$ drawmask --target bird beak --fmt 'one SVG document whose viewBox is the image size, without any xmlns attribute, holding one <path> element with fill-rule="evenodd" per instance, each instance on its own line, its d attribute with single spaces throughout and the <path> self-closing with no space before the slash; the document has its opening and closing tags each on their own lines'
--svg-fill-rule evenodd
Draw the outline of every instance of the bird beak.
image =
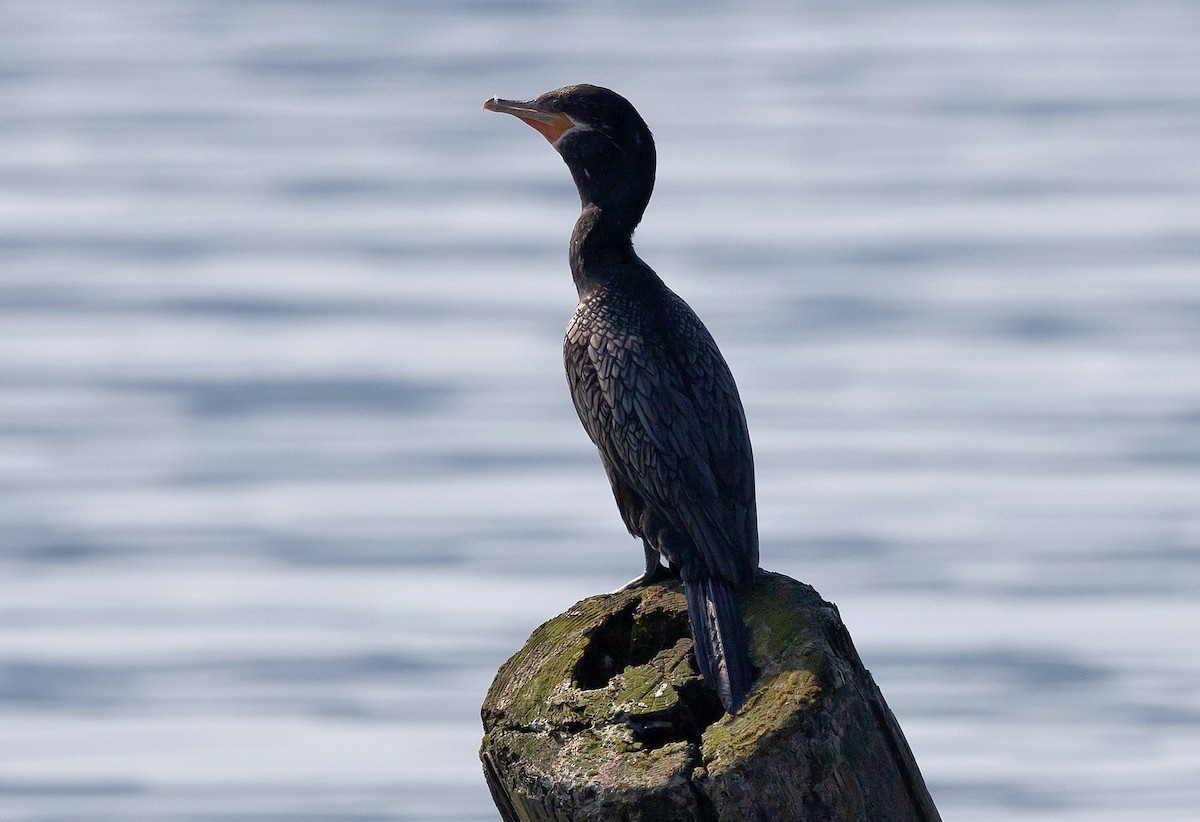
<svg viewBox="0 0 1200 822">
<path fill-rule="evenodd" d="M 540 132 L 553 145 L 562 135 L 578 124 L 565 114 L 554 110 L 535 101 L 520 101 L 506 100 L 493 97 L 482 104 L 485 110 L 507 113 L 517 117 Z"/>
</svg>

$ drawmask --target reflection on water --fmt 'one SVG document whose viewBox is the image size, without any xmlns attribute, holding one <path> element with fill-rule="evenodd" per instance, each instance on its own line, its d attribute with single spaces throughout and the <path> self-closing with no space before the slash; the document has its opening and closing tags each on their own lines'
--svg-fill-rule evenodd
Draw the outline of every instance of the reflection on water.
<svg viewBox="0 0 1200 822">
<path fill-rule="evenodd" d="M 1195 595 L 1200 578 L 1200 288 L 1197 284 L 1200 88 L 1190 67 L 1200 39 L 1200 15 L 1186 2 L 810 6 L 635 3 L 602 10 L 560 4 L 96 2 L 60 6 L 10 1 L 0 11 L 0 709 L 0 796 L 10 819 L 495 819 L 477 764 L 478 706 L 493 672 L 539 622 L 637 572 L 641 553 L 622 531 L 602 473 L 568 402 L 557 346 L 574 298 L 564 251 L 577 200 L 561 163 L 534 134 L 479 111 L 489 94 L 523 97 L 581 79 L 617 87 L 638 105 L 659 139 L 659 187 L 637 240 L 640 252 L 707 319 L 739 378 L 757 450 L 764 565 L 808 581 L 838 605 L 905 730 L 946 819 L 1188 819 L 1200 800 L 1200 672 Z"/>
</svg>

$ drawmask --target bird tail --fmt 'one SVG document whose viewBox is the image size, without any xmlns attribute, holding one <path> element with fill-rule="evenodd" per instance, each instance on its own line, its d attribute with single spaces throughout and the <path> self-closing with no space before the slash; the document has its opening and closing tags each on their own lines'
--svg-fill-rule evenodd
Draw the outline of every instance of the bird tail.
<svg viewBox="0 0 1200 822">
<path fill-rule="evenodd" d="M 701 579 L 684 583 L 695 654 L 703 678 L 718 694 L 723 705 L 730 714 L 736 714 L 744 702 L 752 684 L 753 676 L 749 656 L 749 639 L 737 597 L 728 583 L 719 579 Z"/>
</svg>

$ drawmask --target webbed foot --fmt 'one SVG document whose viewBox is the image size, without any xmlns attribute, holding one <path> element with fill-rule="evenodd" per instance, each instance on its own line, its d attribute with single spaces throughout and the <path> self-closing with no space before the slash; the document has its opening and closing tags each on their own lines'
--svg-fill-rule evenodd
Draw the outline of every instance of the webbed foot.
<svg viewBox="0 0 1200 822">
<path fill-rule="evenodd" d="M 649 570 L 638 577 L 631 580 L 611 593 L 618 593 L 624 591 L 648 586 L 659 582 L 666 581 L 672 578 L 670 571 L 665 567 L 661 565 L 656 565 L 655 569 Z"/>
<path fill-rule="evenodd" d="M 662 564 L 656 551 L 643 540 L 646 563 L 646 569 L 643 574 L 622 586 L 611 593 L 617 593 L 650 585 L 673 578 L 671 570 Z"/>
</svg>

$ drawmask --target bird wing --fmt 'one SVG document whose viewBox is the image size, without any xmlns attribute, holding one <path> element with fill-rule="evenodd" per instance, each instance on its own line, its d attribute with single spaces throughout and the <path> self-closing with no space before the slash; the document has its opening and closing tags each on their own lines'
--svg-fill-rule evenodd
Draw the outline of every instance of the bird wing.
<svg viewBox="0 0 1200 822">
<path fill-rule="evenodd" d="M 743 412 L 731 374 L 707 330 L 685 303 L 665 288 L 659 300 L 625 301 L 616 296 L 582 302 L 568 329 L 565 358 L 573 399 L 584 427 L 600 451 L 611 478 L 616 475 L 657 517 L 691 539 L 705 573 L 740 585 L 758 565 L 752 459 Z M 638 523 L 631 522 L 617 482 L 612 483 L 627 524 L 637 534 Z"/>
</svg>

